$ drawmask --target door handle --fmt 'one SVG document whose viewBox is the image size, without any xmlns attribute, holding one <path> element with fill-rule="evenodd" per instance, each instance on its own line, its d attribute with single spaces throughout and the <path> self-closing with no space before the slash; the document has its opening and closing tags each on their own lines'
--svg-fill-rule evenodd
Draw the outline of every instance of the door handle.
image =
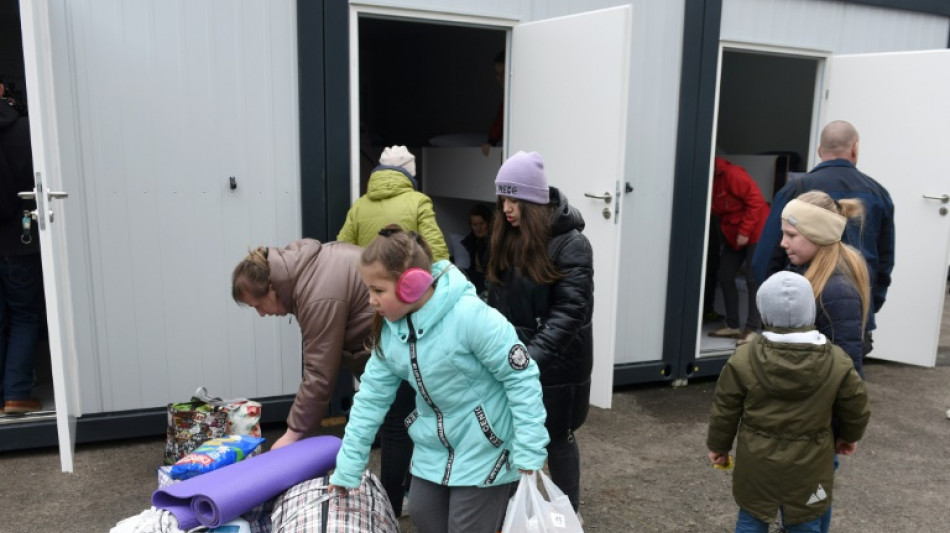
<svg viewBox="0 0 950 533">
<path fill-rule="evenodd" d="M 602 195 L 600 195 L 589 193 L 584 193 L 585 197 L 596 199 L 601 199 L 605 201 L 605 203 L 610 203 L 613 197 L 610 192 L 606 192 Z"/>
<path fill-rule="evenodd" d="M 68 198 L 68 193 L 59 191 L 48 191 L 48 199 L 59 199 Z M 17 193 L 18 197 L 22 199 L 29 200 L 35 199 L 35 195 L 34 191 L 24 191 Z"/>
<path fill-rule="evenodd" d="M 950 195 L 946 194 L 941 195 L 939 196 L 923 194 L 923 198 L 928 199 L 932 199 L 939 200 L 943 203 L 947 203 L 950 202 Z"/>
</svg>

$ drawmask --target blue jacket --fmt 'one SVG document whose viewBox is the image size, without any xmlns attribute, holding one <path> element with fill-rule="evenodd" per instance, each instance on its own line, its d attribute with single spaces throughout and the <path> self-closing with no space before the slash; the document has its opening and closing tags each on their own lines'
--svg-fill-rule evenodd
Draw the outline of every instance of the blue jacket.
<svg viewBox="0 0 950 533">
<path fill-rule="evenodd" d="M 862 359 L 863 336 L 861 299 L 859 291 L 844 274 L 835 272 L 827 282 L 816 304 L 816 329 L 827 337 L 829 341 L 843 349 L 851 359 L 858 374 L 864 379 Z"/>
<path fill-rule="evenodd" d="M 867 263 L 872 296 L 867 329 L 875 329 L 874 313 L 879 311 L 884 304 L 894 264 L 895 236 L 894 221 L 894 206 L 888 191 L 876 181 L 858 170 L 849 160 L 835 159 L 823 162 L 798 180 L 791 181 L 781 188 L 775 196 L 752 261 L 753 272 L 760 283 L 764 282 L 770 275 L 786 268 L 788 258 L 780 245 L 782 239 L 781 224 L 781 213 L 788 202 L 804 192 L 811 190 L 822 190 L 834 199 L 853 198 L 859 199 L 864 203 L 865 217 L 863 229 L 857 221 L 849 221 L 842 240 L 859 250 Z"/>
<path fill-rule="evenodd" d="M 402 380 L 407 380 L 416 391 L 416 410 L 406 419 L 414 446 L 411 474 L 433 483 L 450 486 L 488 486 L 518 481 L 518 469 L 539 470 L 545 462 L 548 439 L 538 368 L 510 325 L 501 314 L 480 300 L 464 274 L 445 260 L 433 264 L 433 274 L 437 279 L 434 293 L 421 309 L 395 322 L 384 321 L 381 340 L 382 357 L 375 353 L 368 363 L 354 401 L 331 483 L 343 487 L 358 487 L 375 436 Z"/>
</svg>

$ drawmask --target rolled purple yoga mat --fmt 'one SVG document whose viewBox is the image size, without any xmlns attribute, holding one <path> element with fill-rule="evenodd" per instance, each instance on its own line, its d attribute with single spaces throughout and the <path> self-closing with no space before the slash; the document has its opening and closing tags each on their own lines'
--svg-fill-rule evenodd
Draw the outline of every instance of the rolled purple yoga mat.
<svg viewBox="0 0 950 533">
<path fill-rule="evenodd" d="M 200 525 L 212 528 L 227 522 L 271 499 L 298 483 L 324 475 L 335 466 L 336 456 L 342 441 L 335 436 L 318 436 L 302 440 L 276 450 L 272 450 L 205 474 L 169 486 L 152 493 L 152 506 L 171 512 L 178 519 L 180 529 L 189 530 Z"/>
</svg>

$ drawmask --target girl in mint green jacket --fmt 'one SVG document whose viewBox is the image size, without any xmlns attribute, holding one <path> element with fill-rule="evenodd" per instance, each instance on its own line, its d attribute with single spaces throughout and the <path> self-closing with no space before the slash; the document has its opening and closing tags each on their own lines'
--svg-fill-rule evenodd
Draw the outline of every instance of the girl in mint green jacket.
<svg viewBox="0 0 950 533">
<path fill-rule="evenodd" d="M 428 246 L 420 236 L 389 225 L 362 253 L 360 271 L 370 293 L 370 302 L 377 312 L 371 342 L 373 350 L 351 410 L 337 464 L 329 482 L 339 491 L 359 486 L 374 437 L 402 380 L 407 380 L 416 392 L 416 409 L 406 421 L 414 444 L 410 490 L 410 514 L 419 532 L 496 532 L 504 517 L 511 484 L 519 479 L 519 471 L 538 471 L 545 463 L 548 439 L 538 369 L 512 327 L 503 316 L 480 300 L 466 276 L 447 261 L 433 263 Z"/>
</svg>

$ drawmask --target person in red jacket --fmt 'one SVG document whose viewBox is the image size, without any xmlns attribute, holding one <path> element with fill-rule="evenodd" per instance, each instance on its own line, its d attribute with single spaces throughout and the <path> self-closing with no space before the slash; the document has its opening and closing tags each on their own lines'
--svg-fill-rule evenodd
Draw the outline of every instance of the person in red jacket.
<svg viewBox="0 0 950 533">
<path fill-rule="evenodd" d="M 710 332 L 711 337 L 739 338 L 738 345 L 747 342 L 760 327 L 760 318 L 755 302 L 757 283 L 751 268 L 747 265 L 745 274 L 748 297 L 748 311 L 744 328 L 740 329 L 739 300 L 735 278 L 741 266 L 751 260 L 769 211 L 769 207 L 756 183 L 743 168 L 717 156 L 715 160 L 715 168 L 712 191 L 711 212 L 718 217 L 723 243 L 720 258 L 717 278 L 722 291 L 726 314 L 725 326 Z"/>
</svg>

